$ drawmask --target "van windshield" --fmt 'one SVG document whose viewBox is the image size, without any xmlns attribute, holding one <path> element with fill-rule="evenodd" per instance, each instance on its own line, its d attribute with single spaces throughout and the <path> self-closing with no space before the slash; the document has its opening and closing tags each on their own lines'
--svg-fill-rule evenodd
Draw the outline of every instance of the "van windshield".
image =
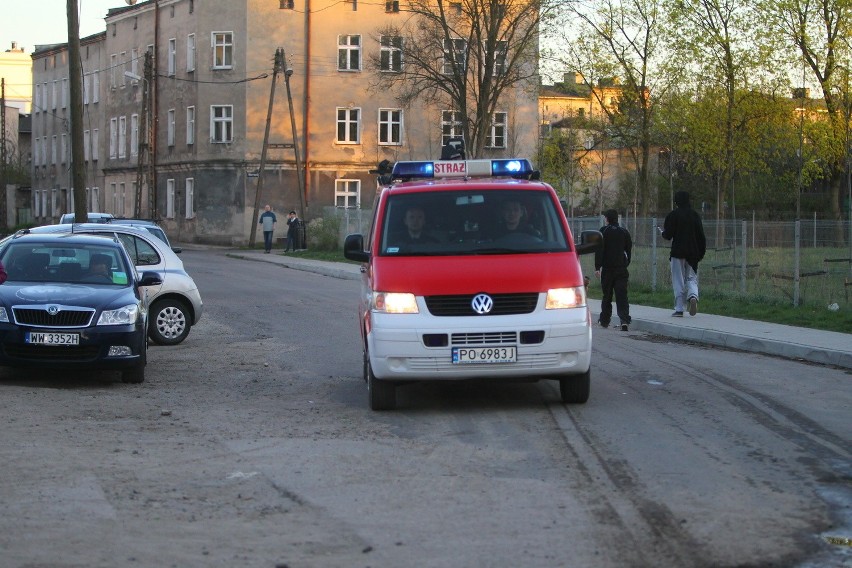
<svg viewBox="0 0 852 568">
<path fill-rule="evenodd" d="M 380 254 L 387 256 L 416 256 L 540 253 L 569 251 L 568 243 L 558 207 L 547 191 L 485 190 L 423 192 L 392 195 L 387 201 Z"/>
</svg>

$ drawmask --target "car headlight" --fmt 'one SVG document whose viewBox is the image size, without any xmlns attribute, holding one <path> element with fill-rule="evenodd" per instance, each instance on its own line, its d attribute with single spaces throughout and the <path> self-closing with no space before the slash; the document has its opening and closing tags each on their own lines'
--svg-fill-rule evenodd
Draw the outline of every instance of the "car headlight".
<svg viewBox="0 0 852 568">
<path fill-rule="evenodd" d="M 9 321 L 8 314 L 5 308 L 6 307 L 0 307 L 0 322 L 8 323 Z"/>
<path fill-rule="evenodd" d="M 136 304 L 132 304 L 113 310 L 106 310 L 101 313 L 98 321 L 98 325 L 117 325 L 132 324 L 136 322 L 139 315 L 139 309 Z"/>
<path fill-rule="evenodd" d="M 415 297 L 412 293 L 393 293 L 373 292 L 373 309 L 379 312 L 405 314 L 414 314 L 419 313 Z"/>
<path fill-rule="evenodd" d="M 586 292 L 583 286 L 577 287 L 552 289 L 548 290 L 546 300 L 545 309 L 562 309 L 583 307 L 586 306 Z"/>
</svg>

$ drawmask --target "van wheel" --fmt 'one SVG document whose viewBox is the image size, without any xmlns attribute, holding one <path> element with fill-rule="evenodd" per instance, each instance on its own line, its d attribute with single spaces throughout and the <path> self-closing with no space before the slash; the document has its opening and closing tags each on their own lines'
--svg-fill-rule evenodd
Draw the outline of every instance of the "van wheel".
<svg viewBox="0 0 852 568">
<path fill-rule="evenodd" d="M 590 369 L 584 373 L 579 375 L 573 375 L 559 379 L 561 399 L 563 403 L 574 403 L 581 404 L 588 401 L 590 394 Z"/>
<path fill-rule="evenodd" d="M 369 356 L 365 354 L 364 371 L 368 389 L 368 396 L 370 409 L 374 411 L 389 410 L 395 409 L 396 405 L 396 387 L 392 382 L 376 378 L 372 371 L 371 365 L 369 361 Z"/>
</svg>

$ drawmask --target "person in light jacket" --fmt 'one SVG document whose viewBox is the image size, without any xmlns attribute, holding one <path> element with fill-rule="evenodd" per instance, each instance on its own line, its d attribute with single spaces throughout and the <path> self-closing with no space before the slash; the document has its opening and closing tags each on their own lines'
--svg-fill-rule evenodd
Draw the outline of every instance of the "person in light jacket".
<svg viewBox="0 0 852 568">
<path fill-rule="evenodd" d="M 274 227 L 277 220 L 276 216 L 272 210 L 271 206 L 268 203 L 265 207 L 265 211 L 260 215 L 259 222 L 262 225 L 264 237 L 264 245 L 265 253 L 270 253 L 272 246 L 272 242 Z"/>
</svg>

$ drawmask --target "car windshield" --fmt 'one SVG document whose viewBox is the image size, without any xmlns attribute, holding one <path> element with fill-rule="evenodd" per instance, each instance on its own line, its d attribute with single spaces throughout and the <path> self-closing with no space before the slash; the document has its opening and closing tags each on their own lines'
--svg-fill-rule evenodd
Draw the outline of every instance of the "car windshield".
<svg viewBox="0 0 852 568">
<path fill-rule="evenodd" d="M 45 244 L 11 242 L 2 252 L 0 259 L 6 269 L 8 282 L 41 282 L 98 284 L 118 286 L 128 286 L 130 279 L 125 262 L 118 249 L 111 247 L 66 242 Z"/>
<path fill-rule="evenodd" d="M 557 205 L 547 191 L 489 190 L 439 191 L 397 194 L 388 197 L 380 254 L 387 256 L 425 256 L 540 253 L 569 251 L 568 242 Z"/>
</svg>

